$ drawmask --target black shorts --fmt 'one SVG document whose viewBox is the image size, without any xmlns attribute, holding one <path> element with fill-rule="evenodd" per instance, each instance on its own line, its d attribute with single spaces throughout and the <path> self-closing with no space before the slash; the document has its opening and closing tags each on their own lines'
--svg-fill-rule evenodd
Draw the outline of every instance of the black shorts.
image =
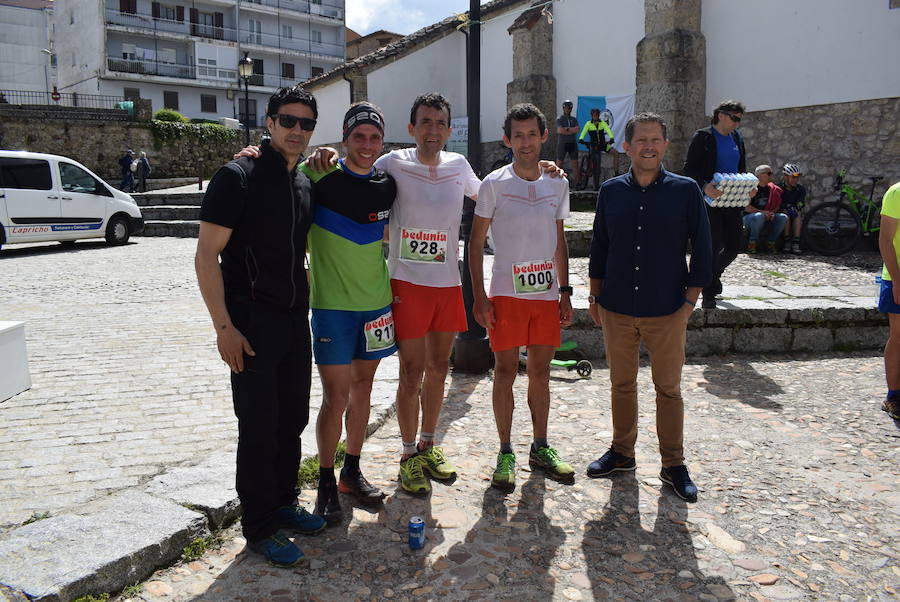
<svg viewBox="0 0 900 602">
<path fill-rule="evenodd" d="M 568 156 L 577 162 L 578 156 L 578 152 L 577 143 L 573 142 L 569 142 L 558 144 L 556 156 L 558 161 L 563 161 Z"/>
</svg>

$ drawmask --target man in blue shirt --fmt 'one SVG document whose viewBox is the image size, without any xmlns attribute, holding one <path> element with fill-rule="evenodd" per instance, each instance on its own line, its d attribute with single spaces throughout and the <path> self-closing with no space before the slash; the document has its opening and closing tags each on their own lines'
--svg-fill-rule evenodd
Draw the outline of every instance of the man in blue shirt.
<svg viewBox="0 0 900 602">
<path fill-rule="evenodd" d="M 710 126 L 695 131 L 681 172 L 695 181 L 707 196 L 716 200 L 722 193 L 712 182 L 714 173 L 746 173 L 746 153 L 743 138 L 738 130 L 746 107 L 738 100 L 724 100 L 714 107 Z M 712 309 L 716 307 L 716 296 L 722 293 L 721 275 L 737 256 L 743 239 L 742 211 L 740 207 L 732 208 L 708 207 L 713 253 L 713 274 L 703 291 L 703 308 Z"/>
<path fill-rule="evenodd" d="M 694 180 L 668 172 L 660 166 L 668 144 L 665 121 L 657 114 L 641 112 L 626 123 L 624 147 L 633 164 L 630 172 L 604 182 L 598 195 L 589 270 L 590 284 L 589 311 L 595 325 L 602 327 L 610 372 L 613 433 L 612 446 L 602 457 L 588 465 L 587 474 L 591 477 L 609 476 L 617 471 L 632 471 L 636 468 L 634 448 L 637 437 L 638 413 L 636 384 L 641 341 L 649 351 L 657 406 L 657 430 L 662 461 L 661 480 L 672 486 L 678 497 L 694 503 L 698 493 L 683 462 L 683 403 L 680 388 L 687 323 L 703 287 L 712 276 L 712 250 L 706 204 Z M 689 242 L 692 248 L 690 267 L 684 261 Z"/>
</svg>

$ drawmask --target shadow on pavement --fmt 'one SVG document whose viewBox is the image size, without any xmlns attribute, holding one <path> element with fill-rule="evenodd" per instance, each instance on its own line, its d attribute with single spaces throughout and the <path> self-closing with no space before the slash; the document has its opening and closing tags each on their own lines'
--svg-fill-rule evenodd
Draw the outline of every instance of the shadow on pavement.
<svg viewBox="0 0 900 602">
<path fill-rule="evenodd" d="M 710 358 L 703 372 L 705 382 L 698 383 L 710 394 L 721 399 L 734 400 L 760 409 L 779 410 L 783 407 L 779 402 L 772 400 L 771 396 L 778 395 L 784 392 L 781 386 L 770 377 L 757 371 L 745 358 L 733 356 L 727 359 L 716 359 Z"/>
<path fill-rule="evenodd" d="M 21 245 L 5 246 L 0 252 L 0 259 L 5 258 L 36 256 L 44 256 L 59 253 L 68 253 L 106 248 L 110 246 L 102 239 L 88 240 L 70 241 L 62 243 L 37 243 L 25 245 Z M 127 244 L 118 246 L 128 246 L 137 243 L 130 240 Z"/>
<path fill-rule="evenodd" d="M 600 519 L 586 522 L 582 546 L 588 575 L 595 600 L 607 599 L 650 600 L 694 598 L 701 594 L 722 600 L 734 598 L 734 594 L 721 578 L 705 578 L 698 565 L 690 534 L 684 524 L 688 516 L 687 505 L 683 500 L 661 489 L 658 495 L 656 517 L 652 532 L 642 528 L 639 502 L 640 486 L 633 473 L 623 473 L 611 478 L 610 498 Z"/>
</svg>

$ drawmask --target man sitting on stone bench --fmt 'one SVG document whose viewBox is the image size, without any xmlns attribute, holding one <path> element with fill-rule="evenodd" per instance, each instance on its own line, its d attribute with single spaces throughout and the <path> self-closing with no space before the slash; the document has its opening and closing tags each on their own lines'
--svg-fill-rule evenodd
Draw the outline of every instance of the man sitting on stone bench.
<svg viewBox="0 0 900 602">
<path fill-rule="evenodd" d="M 772 253 L 776 252 L 775 242 L 781 234 L 789 218 L 786 214 L 777 212 L 781 204 L 783 190 L 773 182 L 773 169 L 768 165 L 762 164 L 755 169 L 755 174 L 759 181 L 756 193 L 750 200 L 748 205 L 744 209 L 743 221 L 744 227 L 749 230 L 749 240 L 746 251 L 750 254 L 757 254 L 757 242 L 764 229 L 768 229 L 768 235 L 765 247 L 766 251 Z"/>
</svg>

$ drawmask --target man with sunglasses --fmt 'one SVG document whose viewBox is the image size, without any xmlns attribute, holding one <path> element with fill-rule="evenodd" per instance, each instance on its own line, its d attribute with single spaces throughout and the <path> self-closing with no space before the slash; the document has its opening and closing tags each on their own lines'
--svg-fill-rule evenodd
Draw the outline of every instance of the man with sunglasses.
<svg viewBox="0 0 900 602">
<path fill-rule="evenodd" d="M 311 349 L 308 317 L 309 291 L 304 265 L 307 235 L 312 223 L 311 183 L 296 167 L 307 147 L 317 120 L 317 100 L 300 86 L 278 89 L 268 102 L 266 123 L 272 139 L 262 145 L 258 158 L 243 157 L 224 166 L 213 177 L 202 202 L 195 264 L 200 290 L 213 321 L 219 353 L 230 369 L 234 408 L 238 421 L 238 440 L 236 489 L 242 505 L 242 530 L 250 548 L 277 566 L 290 567 L 303 560 L 303 552 L 281 533 L 283 529 L 310 535 L 323 529 L 326 521 L 298 507 L 296 485 L 300 459 L 300 435 L 308 420 L 311 373 Z"/>
<path fill-rule="evenodd" d="M 696 131 L 690 143 L 682 170 L 683 174 L 695 180 L 708 197 L 715 199 L 722 195 L 712 182 L 714 173 L 746 173 L 746 153 L 743 139 L 738 129 L 746 108 L 738 100 L 724 100 L 714 108 L 710 126 Z M 715 297 L 722 292 L 721 276 L 724 271 L 737 256 L 743 238 L 742 207 L 728 208 L 708 207 L 709 218 L 712 241 L 713 267 L 712 278 L 703 290 L 702 308 L 711 309 L 716 307 Z"/>
</svg>

